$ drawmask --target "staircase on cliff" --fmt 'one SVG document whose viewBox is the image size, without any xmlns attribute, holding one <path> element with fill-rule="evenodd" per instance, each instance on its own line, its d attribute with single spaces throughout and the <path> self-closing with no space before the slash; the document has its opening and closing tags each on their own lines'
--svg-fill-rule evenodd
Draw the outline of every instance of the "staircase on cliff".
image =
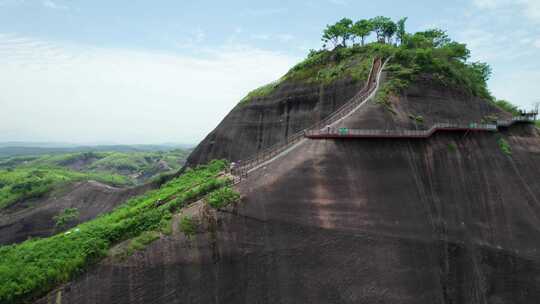
<svg viewBox="0 0 540 304">
<path fill-rule="evenodd" d="M 239 182 L 250 173 L 284 155 L 295 149 L 299 145 L 306 139 L 306 133 L 324 128 L 331 127 L 349 116 L 363 106 L 369 100 L 374 97 L 379 87 L 382 73 L 386 64 L 390 58 L 387 58 L 384 62 L 380 57 L 376 57 L 373 61 L 369 75 L 365 85 L 358 93 L 342 106 L 331 114 L 326 118 L 307 128 L 287 137 L 284 141 L 278 143 L 258 153 L 249 159 L 243 160 L 235 164 L 231 171 L 235 177 L 235 183 Z"/>
</svg>

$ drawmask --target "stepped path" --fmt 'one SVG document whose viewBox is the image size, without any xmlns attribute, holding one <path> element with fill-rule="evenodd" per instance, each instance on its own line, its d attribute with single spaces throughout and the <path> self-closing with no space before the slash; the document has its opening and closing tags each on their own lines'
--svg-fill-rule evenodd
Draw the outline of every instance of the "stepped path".
<svg viewBox="0 0 540 304">
<path fill-rule="evenodd" d="M 517 123 L 535 123 L 537 112 L 530 112 L 514 118 L 510 120 L 500 120 L 495 124 L 483 124 L 471 123 L 467 125 L 462 124 L 444 123 L 438 123 L 433 125 L 430 129 L 424 130 L 379 130 L 336 128 L 328 127 L 324 129 L 316 130 L 310 130 L 306 131 L 305 136 L 311 139 L 325 139 L 348 138 L 408 138 L 412 139 L 417 138 L 430 138 L 434 133 L 442 131 L 449 132 L 497 132 L 499 128 L 507 128 Z"/>
<path fill-rule="evenodd" d="M 366 84 L 358 93 L 342 106 L 323 120 L 308 128 L 300 131 L 290 136 L 284 141 L 270 147 L 258 153 L 253 157 L 239 162 L 232 170 L 232 174 L 238 177 L 243 177 L 285 155 L 296 148 L 307 140 L 306 133 L 310 130 L 320 130 L 328 127 L 332 127 L 341 121 L 345 119 L 362 107 L 367 101 L 374 97 L 380 85 L 381 76 L 385 66 L 390 58 L 384 61 L 380 58 L 374 58 L 372 66 Z M 241 179 L 237 177 L 236 182 L 239 182 Z"/>
</svg>

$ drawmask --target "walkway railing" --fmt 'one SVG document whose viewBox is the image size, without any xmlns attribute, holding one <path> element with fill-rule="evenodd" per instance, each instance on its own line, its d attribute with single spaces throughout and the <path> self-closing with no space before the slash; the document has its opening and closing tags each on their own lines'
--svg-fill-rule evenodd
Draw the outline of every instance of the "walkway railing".
<svg viewBox="0 0 540 304">
<path fill-rule="evenodd" d="M 315 130 L 320 129 L 337 121 L 345 116 L 355 109 L 358 105 L 364 101 L 376 90 L 378 78 L 383 66 L 383 62 L 381 58 L 374 58 L 369 75 L 365 85 L 358 93 L 347 102 L 327 117 L 308 128 L 300 131 L 289 136 L 283 141 L 275 144 L 259 152 L 254 156 L 248 159 L 238 162 L 231 170 L 232 175 L 236 177 L 235 182 L 239 181 L 244 177 L 252 170 L 258 166 L 270 160 L 291 148 L 300 141 L 305 138 L 305 132 L 308 130 Z"/>
<path fill-rule="evenodd" d="M 529 122 L 533 123 L 537 120 L 536 119 L 537 112 L 531 112 L 527 113 L 523 113 L 524 115 L 513 117 L 512 119 L 508 120 L 499 120 L 497 121 L 497 125 L 501 127 L 508 127 L 518 122 Z"/>
<path fill-rule="evenodd" d="M 466 131 L 474 131 L 497 132 L 500 127 L 508 127 L 516 123 L 520 123 L 524 122 L 529 123 L 534 123 L 535 119 L 528 116 L 518 116 L 508 120 L 501 120 L 494 124 L 484 124 L 472 123 L 468 124 L 450 123 L 435 123 L 430 129 L 422 130 L 373 130 L 363 129 L 333 128 L 330 127 L 322 130 L 309 130 L 305 132 L 305 137 L 313 139 L 353 138 L 427 138 L 439 131 L 457 131 L 461 132 Z"/>
</svg>

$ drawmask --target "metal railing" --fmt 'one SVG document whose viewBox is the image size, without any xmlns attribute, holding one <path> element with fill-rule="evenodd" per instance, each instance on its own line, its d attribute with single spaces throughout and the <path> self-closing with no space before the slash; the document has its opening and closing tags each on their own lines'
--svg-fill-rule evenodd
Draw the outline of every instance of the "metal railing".
<svg viewBox="0 0 540 304">
<path fill-rule="evenodd" d="M 307 128 L 288 136 L 285 140 L 277 143 L 259 152 L 254 156 L 236 163 L 234 168 L 231 168 L 231 174 L 236 175 L 235 183 L 241 181 L 242 177 L 246 177 L 250 170 L 282 153 L 303 139 L 307 130 L 320 129 L 337 121 L 342 118 L 356 108 L 360 103 L 364 101 L 373 93 L 377 86 L 378 76 L 382 69 L 383 63 L 381 58 L 374 58 L 368 78 L 363 88 L 354 96 L 348 101 L 324 119 Z"/>
<path fill-rule="evenodd" d="M 509 127 L 516 123 L 523 122 L 530 122 L 535 123 L 536 119 L 537 112 L 531 112 L 529 113 L 523 113 L 523 115 L 513 117 L 512 119 L 508 120 L 499 120 L 497 121 L 497 125 L 503 127 Z"/>
<path fill-rule="evenodd" d="M 471 123 L 467 124 L 457 123 L 436 123 L 431 128 L 423 130 L 408 130 L 360 129 L 336 128 L 328 127 L 321 130 L 308 130 L 304 133 L 306 137 L 315 139 L 334 138 L 391 138 L 428 138 L 438 131 L 480 131 L 497 132 L 499 127 L 508 127 L 515 123 L 522 122 L 532 123 L 536 120 L 530 116 L 517 116 L 509 120 L 501 120 L 494 124 L 487 124 Z"/>
</svg>

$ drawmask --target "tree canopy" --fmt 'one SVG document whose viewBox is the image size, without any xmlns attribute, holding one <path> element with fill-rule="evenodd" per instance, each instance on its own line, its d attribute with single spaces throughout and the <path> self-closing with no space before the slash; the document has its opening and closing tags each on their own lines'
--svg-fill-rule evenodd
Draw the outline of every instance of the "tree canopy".
<svg viewBox="0 0 540 304">
<path fill-rule="evenodd" d="M 323 48 L 332 47 L 347 47 L 348 42 L 350 41 L 354 44 L 356 39 L 359 38 L 361 45 L 365 44 L 367 38 L 374 32 L 376 35 L 378 43 L 391 43 L 395 35 L 397 42 L 403 43 L 405 36 L 406 36 L 405 25 L 407 18 L 400 19 L 397 23 L 392 21 L 389 17 L 379 16 L 371 19 L 362 19 L 355 22 L 348 18 L 344 18 L 334 24 L 328 25 L 323 32 L 322 40 L 324 43 Z"/>
</svg>

